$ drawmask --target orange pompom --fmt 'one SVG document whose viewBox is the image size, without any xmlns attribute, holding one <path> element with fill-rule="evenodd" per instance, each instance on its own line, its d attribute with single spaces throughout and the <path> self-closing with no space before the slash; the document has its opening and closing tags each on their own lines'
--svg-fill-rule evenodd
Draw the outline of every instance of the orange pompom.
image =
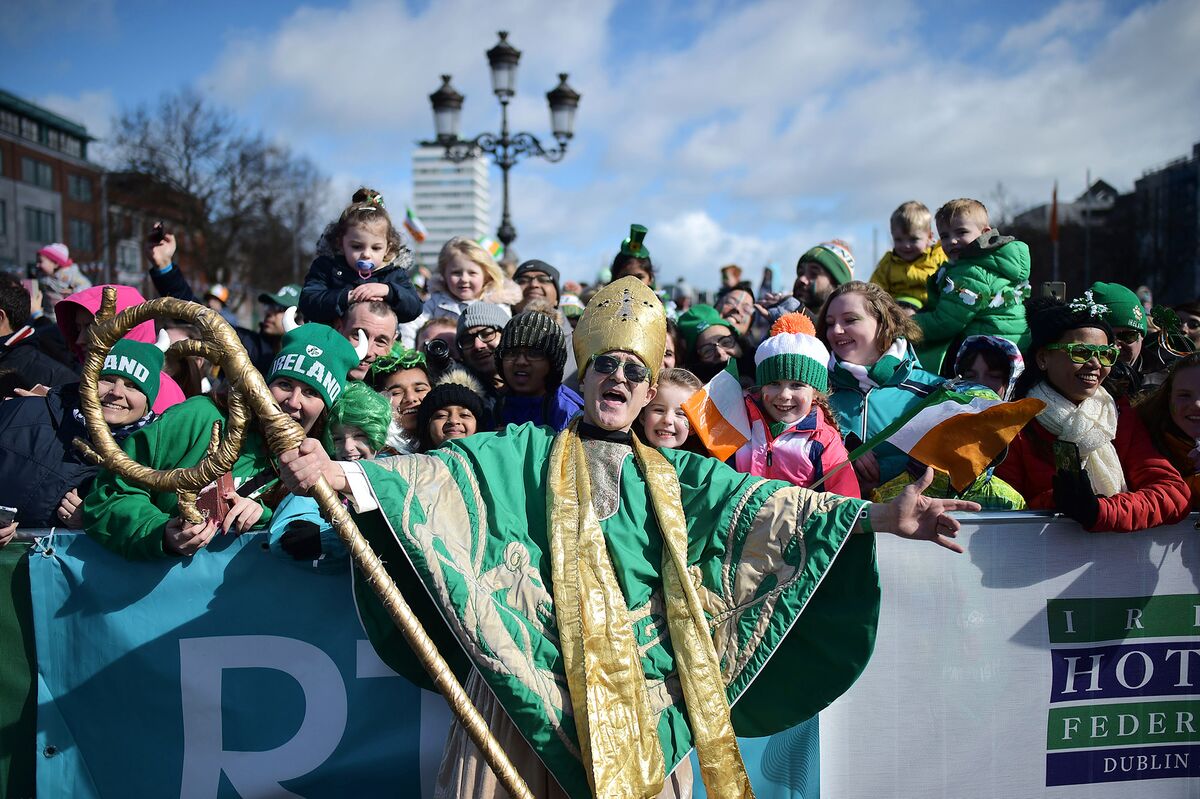
<svg viewBox="0 0 1200 799">
<path fill-rule="evenodd" d="M 812 322 L 803 312 L 793 312 L 781 316 L 770 328 L 769 335 L 773 336 L 785 333 L 800 333 L 815 336 L 816 332 Z"/>
</svg>

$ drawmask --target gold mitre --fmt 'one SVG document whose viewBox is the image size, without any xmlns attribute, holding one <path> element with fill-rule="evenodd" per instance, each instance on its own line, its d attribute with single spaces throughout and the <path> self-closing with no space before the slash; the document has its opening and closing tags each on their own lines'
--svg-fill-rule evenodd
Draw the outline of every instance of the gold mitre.
<svg viewBox="0 0 1200 799">
<path fill-rule="evenodd" d="M 659 299 L 651 289 L 635 277 L 627 276 L 611 283 L 596 293 L 588 303 L 574 331 L 572 340 L 581 382 L 587 366 L 593 356 L 615 350 L 628 352 L 638 356 L 651 371 L 651 381 L 656 382 L 665 352 L 666 326 L 665 312 Z"/>
</svg>

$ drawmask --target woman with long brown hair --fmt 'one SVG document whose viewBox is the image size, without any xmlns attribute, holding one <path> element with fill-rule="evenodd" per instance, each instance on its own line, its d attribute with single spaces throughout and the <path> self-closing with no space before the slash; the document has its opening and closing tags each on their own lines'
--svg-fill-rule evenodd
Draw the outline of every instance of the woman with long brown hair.
<svg viewBox="0 0 1200 799">
<path fill-rule="evenodd" d="M 1191 492 L 1191 510 L 1200 510 L 1200 353 L 1192 353 L 1177 361 L 1171 368 L 1165 381 L 1137 403 L 1136 409 L 1155 446 L 1182 475 Z"/>
</svg>

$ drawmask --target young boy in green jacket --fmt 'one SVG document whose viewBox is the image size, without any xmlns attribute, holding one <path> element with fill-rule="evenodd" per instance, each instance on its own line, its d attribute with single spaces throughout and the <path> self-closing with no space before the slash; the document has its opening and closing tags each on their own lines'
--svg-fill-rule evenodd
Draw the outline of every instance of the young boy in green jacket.
<svg viewBox="0 0 1200 799">
<path fill-rule="evenodd" d="M 1010 340 L 1024 350 L 1029 336 L 1023 302 L 1030 294 L 1030 259 L 1027 245 L 992 228 L 986 207 L 978 200 L 957 198 L 943 205 L 934 216 L 940 241 L 948 260 L 929 281 L 928 302 L 924 310 L 913 317 L 923 332 L 923 340 L 917 351 L 923 367 L 940 374 L 944 358 L 952 365 L 954 353 L 962 340 L 971 335 L 995 335 Z"/>
</svg>

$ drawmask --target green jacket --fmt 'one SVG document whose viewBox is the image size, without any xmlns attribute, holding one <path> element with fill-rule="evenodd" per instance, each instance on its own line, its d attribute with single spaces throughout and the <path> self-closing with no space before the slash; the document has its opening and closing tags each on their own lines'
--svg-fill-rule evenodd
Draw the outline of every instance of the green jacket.
<svg viewBox="0 0 1200 799">
<path fill-rule="evenodd" d="M 927 308 L 913 317 L 923 332 L 923 340 L 917 349 L 922 366 L 938 374 L 948 350 L 969 335 L 996 335 L 1012 341 L 1024 350 L 1030 341 L 1023 302 L 1030 296 L 1030 255 L 1026 244 L 993 230 L 979 238 L 960 253 L 957 261 L 945 263 L 929 281 Z"/>
<path fill-rule="evenodd" d="M 131 560 L 167 557 L 169 553 L 163 549 L 163 537 L 167 523 L 177 513 L 178 499 L 174 493 L 153 493 L 108 470 L 101 470 L 91 491 L 84 501 L 84 520 L 87 533 L 102 545 Z M 124 452 L 139 463 L 158 470 L 194 466 L 204 457 L 214 422 L 226 423 L 224 415 L 208 397 L 197 396 L 169 409 L 156 421 L 129 436 L 123 444 Z M 262 435 L 252 428 L 247 432 L 242 451 L 231 470 L 236 487 L 273 467 Z M 254 529 L 263 527 L 270 522 L 271 510 L 264 505 L 264 512 Z"/>
</svg>

